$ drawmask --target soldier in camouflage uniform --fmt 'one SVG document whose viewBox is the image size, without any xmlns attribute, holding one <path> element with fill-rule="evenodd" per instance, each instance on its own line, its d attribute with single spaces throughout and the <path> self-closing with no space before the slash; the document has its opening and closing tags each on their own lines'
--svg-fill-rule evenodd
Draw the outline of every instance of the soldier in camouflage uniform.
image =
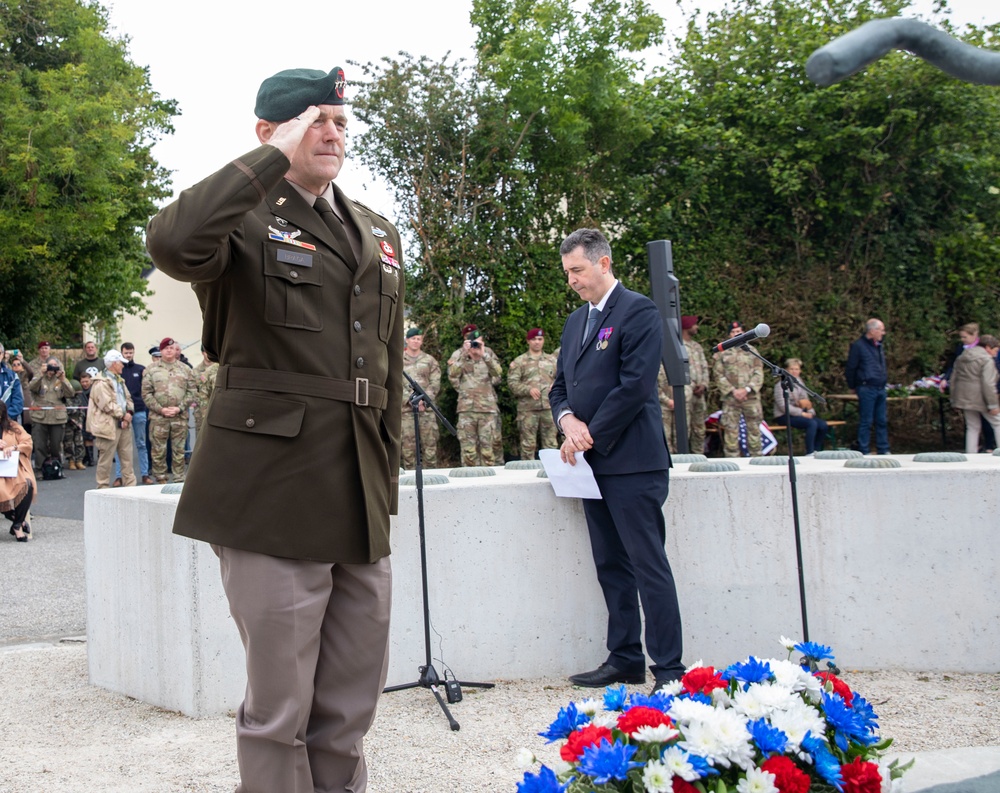
<svg viewBox="0 0 1000 793">
<path fill-rule="evenodd" d="M 482 344 L 480 331 L 474 330 L 467 334 L 462 346 L 449 359 L 448 376 L 458 395 L 457 405 L 458 421 L 457 431 L 461 449 L 463 466 L 493 465 L 495 461 L 494 447 L 498 409 L 494 386 L 499 384 L 502 374 L 502 367 L 496 356 Z"/>
<path fill-rule="evenodd" d="M 723 403 L 722 415 L 720 424 L 724 434 L 724 452 L 726 457 L 739 457 L 738 435 L 740 415 L 744 417 L 747 430 L 748 449 L 751 457 L 761 456 L 761 442 L 760 427 L 763 417 L 760 393 L 763 383 L 763 367 L 761 361 L 742 348 L 733 348 L 716 354 L 713 366 L 713 377 L 722 397 Z M 735 321 L 730 324 L 730 338 L 744 332 L 741 323 Z"/>
<path fill-rule="evenodd" d="M 183 481 L 185 473 L 184 455 L 188 431 L 188 407 L 197 400 L 197 385 L 192 369 L 179 361 L 179 345 L 168 337 L 160 342 L 161 363 L 146 368 L 143 374 L 142 397 L 148 408 L 152 467 L 151 472 L 158 483 L 165 483 L 167 479 L 166 451 L 168 438 L 172 449 L 172 470 L 175 483 Z"/>
<path fill-rule="evenodd" d="M 214 389 L 219 367 L 218 363 L 210 361 L 202 345 L 201 351 L 203 358 L 202 362 L 194 367 L 193 372 L 195 377 L 197 393 L 197 404 L 194 409 L 194 414 L 196 438 L 201 429 L 202 422 L 208 407 L 208 402 Z"/>
<path fill-rule="evenodd" d="M 698 317 L 693 315 L 686 315 L 681 317 L 682 339 L 688 355 L 690 385 L 686 386 L 685 393 L 688 422 L 689 446 L 691 452 L 703 453 L 705 444 L 705 420 L 707 412 L 707 394 L 711 379 L 711 372 L 701 345 L 694 337 L 699 332 Z"/>
<path fill-rule="evenodd" d="M 441 384 L 441 370 L 438 361 L 422 350 L 423 332 L 418 328 L 410 328 L 407 332 L 403 360 L 403 371 L 418 384 L 432 400 L 436 400 Z M 437 468 L 437 448 L 439 432 L 436 414 L 422 401 L 418 404 L 422 466 L 428 468 Z M 401 440 L 402 466 L 408 470 L 416 467 L 416 440 L 412 409 L 408 400 L 412 389 L 404 378 L 403 387 Z"/>
<path fill-rule="evenodd" d="M 551 413 L 548 394 L 556 375 L 557 357 L 544 353 L 544 337 L 542 329 L 534 328 L 526 334 L 529 351 L 517 357 L 510 365 L 508 373 L 508 385 L 512 394 L 518 399 L 517 420 L 520 438 L 520 459 L 525 460 L 535 460 L 538 439 L 540 434 L 542 448 L 554 449 L 558 447 L 555 425 Z"/>
<path fill-rule="evenodd" d="M 68 408 L 67 413 L 67 421 L 63 437 L 63 455 L 66 462 L 66 467 L 72 470 L 85 470 L 86 447 L 84 441 L 84 430 L 86 418 L 86 409 L 89 399 L 89 391 L 93 376 L 87 371 L 83 371 L 80 375 L 78 380 L 72 383 L 75 389 L 78 383 L 80 388 L 73 397 L 65 400 Z"/>
<path fill-rule="evenodd" d="M 661 363 L 657 381 L 658 396 L 661 408 L 663 426 L 669 449 L 672 453 L 676 451 L 676 430 L 674 420 L 674 408 L 673 389 L 668 380 L 663 364 Z"/>
</svg>

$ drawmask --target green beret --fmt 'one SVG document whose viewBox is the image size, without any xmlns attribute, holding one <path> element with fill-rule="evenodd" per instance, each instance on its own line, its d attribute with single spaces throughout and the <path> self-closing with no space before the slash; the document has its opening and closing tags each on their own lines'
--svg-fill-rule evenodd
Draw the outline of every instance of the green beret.
<svg viewBox="0 0 1000 793">
<path fill-rule="evenodd" d="M 328 74 L 318 70 L 304 69 L 291 69 L 282 71 L 264 80 L 258 91 L 254 112 L 258 119 L 281 122 L 295 117 L 312 105 L 343 105 L 346 81 L 343 69 L 335 66 Z"/>
<path fill-rule="evenodd" d="M 424 335 L 421 329 L 414 327 L 406 331 L 405 337 L 408 339 L 418 335 Z"/>
</svg>

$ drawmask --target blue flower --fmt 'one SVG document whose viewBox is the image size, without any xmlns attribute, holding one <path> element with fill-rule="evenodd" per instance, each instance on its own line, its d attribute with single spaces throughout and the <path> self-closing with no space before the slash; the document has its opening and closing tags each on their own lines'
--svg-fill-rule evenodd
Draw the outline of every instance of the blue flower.
<svg viewBox="0 0 1000 793">
<path fill-rule="evenodd" d="M 834 659 L 834 655 L 830 647 L 812 642 L 803 642 L 798 644 L 794 645 L 794 649 L 801 653 L 806 659 L 816 662 L 827 659 Z"/>
<path fill-rule="evenodd" d="M 630 761 L 637 750 L 636 746 L 618 742 L 612 743 L 602 741 L 595 745 L 587 747 L 577 764 L 577 770 L 581 773 L 591 777 L 596 784 L 605 784 L 613 780 L 625 780 L 630 769 L 642 767 L 643 763 Z"/>
<path fill-rule="evenodd" d="M 872 743 L 876 743 L 878 739 L 875 734 L 878 729 L 878 718 L 870 704 L 865 699 L 855 692 L 853 692 L 852 707 L 868 734 L 868 739 L 862 741 L 867 744 Z"/>
<path fill-rule="evenodd" d="M 783 731 L 773 726 L 765 719 L 757 719 L 749 723 L 748 728 L 754 741 L 760 749 L 763 754 L 768 755 L 773 753 L 784 754 L 789 739 Z"/>
<path fill-rule="evenodd" d="M 554 741 L 567 738 L 571 733 L 580 727 L 586 725 L 590 720 L 587 715 L 578 711 L 576 704 L 571 702 L 568 706 L 560 710 L 556 718 L 545 731 L 538 733 L 541 737 L 545 737 L 550 743 Z"/>
<path fill-rule="evenodd" d="M 627 693 L 624 684 L 614 688 L 608 686 L 605 691 L 603 702 L 605 710 L 612 711 L 620 711 L 624 710 L 627 699 Z"/>
<path fill-rule="evenodd" d="M 560 784 L 554 772 L 546 766 L 542 766 L 540 772 L 536 775 L 529 772 L 525 772 L 523 781 L 517 784 L 517 789 L 518 793 L 563 793 L 567 788 L 569 783 Z"/>
<path fill-rule="evenodd" d="M 872 743 L 871 736 L 866 719 L 847 705 L 843 698 L 838 695 L 823 692 L 823 709 L 826 720 L 835 730 L 834 741 L 843 753 L 848 751 L 849 740 L 853 739 L 865 745 Z"/>
<path fill-rule="evenodd" d="M 751 656 L 746 662 L 733 664 L 721 673 L 724 680 L 730 680 L 735 679 L 747 684 L 770 680 L 773 673 L 767 661 L 763 662 Z"/>
<path fill-rule="evenodd" d="M 825 741 L 809 732 L 803 740 L 801 745 L 812 756 L 817 773 L 829 784 L 841 791 L 843 787 L 843 782 L 840 763 L 829 749 Z"/>
<path fill-rule="evenodd" d="M 686 761 L 690 763 L 694 770 L 702 778 L 712 775 L 719 775 L 720 771 L 713 766 L 709 764 L 708 760 L 703 756 L 688 752 L 685 756 Z"/>
<path fill-rule="evenodd" d="M 635 707 L 640 706 L 653 708 L 661 711 L 665 713 L 669 710 L 673 701 L 674 697 L 662 691 L 657 691 L 655 694 L 648 695 L 638 692 L 633 693 L 630 698 L 630 706 Z"/>
</svg>

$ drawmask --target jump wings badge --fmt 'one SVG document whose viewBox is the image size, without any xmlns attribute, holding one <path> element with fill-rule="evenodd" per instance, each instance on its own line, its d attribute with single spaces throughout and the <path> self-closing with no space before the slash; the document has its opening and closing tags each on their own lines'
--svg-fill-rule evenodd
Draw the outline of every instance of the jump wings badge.
<svg viewBox="0 0 1000 793">
<path fill-rule="evenodd" d="M 269 239 L 276 241 L 285 243 L 310 250 L 316 250 L 316 246 L 312 244 L 300 241 L 296 239 L 301 233 L 301 229 L 294 232 L 276 230 L 273 226 L 268 226 L 269 232 Z"/>
</svg>

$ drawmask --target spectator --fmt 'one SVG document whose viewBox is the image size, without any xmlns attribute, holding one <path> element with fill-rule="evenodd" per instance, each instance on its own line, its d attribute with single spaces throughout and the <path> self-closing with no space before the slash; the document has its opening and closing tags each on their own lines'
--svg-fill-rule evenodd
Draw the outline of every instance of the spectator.
<svg viewBox="0 0 1000 793">
<path fill-rule="evenodd" d="M 502 465 L 504 461 L 502 417 L 498 409 L 494 415 L 493 446 L 493 459 Z M 484 360 L 494 357 L 499 363 L 499 358 L 496 354 L 488 345 L 484 333 L 474 324 L 470 323 L 463 327 L 461 333 L 463 340 L 472 332 L 478 331 L 479 335 L 478 339 L 482 346 Z M 449 369 L 465 352 L 464 345 L 455 350 L 451 355 L 447 363 Z"/>
<path fill-rule="evenodd" d="M 121 374 L 126 360 L 120 352 L 112 349 L 104 355 L 105 370 L 94 382 L 90 396 L 87 424 L 87 429 L 95 436 L 98 449 L 98 462 L 96 470 L 97 489 L 109 488 L 113 460 L 116 452 L 121 463 L 122 471 L 122 480 L 125 486 L 136 486 L 133 462 L 133 442 L 130 427 L 134 410 L 133 402 Z"/>
<path fill-rule="evenodd" d="M 193 369 L 196 380 L 197 390 L 197 404 L 194 411 L 196 439 L 207 411 L 209 400 L 214 389 L 219 369 L 219 363 L 211 361 L 202 344 L 201 349 L 202 361 Z"/>
<path fill-rule="evenodd" d="M 188 408 L 197 398 L 197 389 L 192 369 L 178 360 L 180 349 L 178 344 L 168 336 L 160 342 L 160 363 L 146 368 L 142 380 L 142 397 L 151 415 L 149 419 L 152 466 L 152 474 L 158 483 L 167 483 L 167 445 L 169 440 L 172 453 L 171 468 L 174 482 L 183 482 L 186 468 L 184 455 L 188 430 Z"/>
<path fill-rule="evenodd" d="M 79 382 L 81 374 L 89 368 L 97 368 L 99 371 L 103 363 L 98 355 L 97 344 L 93 341 L 87 341 L 84 346 L 84 357 L 76 361 L 73 371 L 72 379 Z"/>
<path fill-rule="evenodd" d="M 32 432 L 36 465 L 40 469 L 46 459 L 55 458 L 62 465 L 62 444 L 67 418 L 66 403 L 75 393 L 75 389 L 66 378 L 61 364 L 57 358 L 50 356 L 41 372 L 36 374 L 29 387 L 33 397 L 35 410 L 32 423 L 33 427 Z"/>
<path fill-rule="evenodd" d="M 86 454 L 86 448 L 84 440 L 84 431 L 89 394 L 83 394 L 83 383 L 85 379 L 90 384 L 92 376 L 83 370 L 73 384 L 75 390 L 79 386 L 81 390 L 76 390 L 73 396 L 65 400 L 67 407 L 67 420 L 64 433 L 62 446 L 67 468 L 71 470 L 85 470 L 86 466 L 84 462 Z"/>
<path fill-rule="evenodd" d="M 134 442 L 136 475 L 141 477 L 142 484 L 153 484 L 154 481 L 150 475 L 150 463 L 148 449 L 148 410 L 142 396 L 142 377 L 146 367 L 134 361 L 135 347 L 131 342 L 124 342 L 121 346 L 121 352 L 125 360 L 122 376 L 133 402 L 134 410 L 131 424 Z M 115 462 L 115 482 L 120 485 L 121 475 L 120 461 Z M 159 351 L 157 346 L 157 356 Z"/>
<path fill-rule="evenodd" d="M 99 370 L 95 367 L 89 367 L 81 376 L 80 380 L 82 391 L 81 396 L 81 403 L 89 407 L 89 399 L 93 382 L 99 374 Z M 84 418 L 83 440 L 85 449 L 84 456 L 85 467 L 93 467 L 96 463 L 95 444 L 94 446 L 95 437 L 90 431 L 86 429 L 86 414 Z"/>
<path fill-rule="evenodd" d="M 740 347 L 735 347 L 716 354 L 712 374 L 723 400 L 722 413 L 720 424 L 723 431 L 724 453 L 726 457 L 740 457 L 739 440 L 739 421 L 741 414 L 745 420 L 748 452 L 751 457 L 762 456 L 760 425 L 763 420 L 763 414 L 760 395 L 763 382 L 763 366 L 760 359 Z M 733 321 L 730 326 L 730 339 L 745 331 L 739 321 Z"/>
<path fill-rule="evenodd" d="M 516 358 L 510 365 L 508 372 L 508 385 L 511 392 L 518 399 L 517 410 L 517 421 L 520 438 L 520 460 L 534 460 L 540 439 L 542 448 L 551 449 L 558 448 L 556 429 L 551 413 L 548 394 L 555 379 L 557 360 L 556 356 L 544 353 L 544 334 L 542 328 L 533 328 L 526 333 L 528 351 Z"/>
<path fill-rule="evenodd" d="M 30 413 L 29 409 L 33 403 L 29 387 L 30 382 L 33 376 L 33 372 L 27 365 L 20 350 L 14 350 L 10 357 L 10 368 L 18 377 L 21 385 L 22 403 L 22 412 L 20 418 L 16 419 L 27 432 L 31 433 Z"/>
<path fill-rule="evenodd" d="M 882 341 L 886 332 L 884 324 L 878 318 L 871 318 L 866 322 L 864 334 L 851 344 L 845 372 L 848 385 L 858 396 L 859 418 L 857 449 L 865 454 L 870 453 L 871 426 L 874 421 L 877 454 L 890 454 L 887 421 L 887 368 Z"/>
<path fill-rule="evenodd" d="M 47 341 L 40 341 L 38 344 L 38 355 L 25 365 L 31 372 L 32 379 L 43 372 L 48 361 L 51 356 L 51 344 Z"/>
<path fill-rule="evenodd" d="M 952 379 L 955 363 L 965 350 L 975 347 L 979 344 L 979 338 L 980 328 L 978 323 L 972 322 L 964 325 L 958 329 L 957 334 L 960 342 L 944 374 L 941 388 L 947 387 Z M 990 422 L 984 417 L 981 421 L 981 448 L 992 450 L 996 448 L 996 437 Z"/>
<path fill-rule="evenodd" d="M 32 450 L 32 438 L 18 423 L 10 418 L 6 403 L 0 401 L 0 457 L 8 459 L 15 454 L 19 455 L 16 477 L 0 477 L 0 511 L 12 522 L 10 533 L 19 542 L 26 542 L 30 533 L 30 525 L 25 521 L 37 486 L 31 462 Z"/>
<path fill-rule="evenodd" d="M 0 398 L 7 406 L 7 411 L 12 421 L 19 422 L 24 403 L 21 382 L 17 372 L 7 364 L 7 357 L 4 345 L 0 342 Z"/>
<path fill-rule="evenodd" d="M 976 454 L 979 449 L 979 440 L 982 418 L 989 422 L 995 433 L 1000 432 L 1000 400 L 997 393 L 998 374 L 995 359 L 1000 343 L 994 336 L 983 336 L 976 347 L 967 348 L 955 359 L 950 386 L 950 399 L 952 407 L 963 412 L 966 426 L 965 445 L 965 454 Z"/>
<path fill-rule="evenodd" d="M 812 454 L 816 451 L 822 450 L 828 430 L 828 425 L 823 419 L 819 418 L 813 405 L 799 378 L 801 374 L 801 360 L 796 358 L 787 359 L 785 368 L 792 377 L 794 382 L 793 387 L 789 394 L 789 416 L 785 416 L 784 392 L 780 380 L 774 387 L 774 417 L 788 426 L 805 431 L 805 446 L 806 454 Z"/>
<path fill-rule="evenodd" d="M 658 375 L 657 384 L 658 399 L 661 409 L 662 423 L 670 452 L 676 452 L 676 427 L 674 419 L 674 410 L 675 402 L 673 396 L 673 388 L 670 384 L 665 371 L 665 367 L 661 363 Z"/>
<path fill-rule="evenodd" d="M 683 315 L 681 319 L 682 339 L 688 354 L 690 383 L 685 386 L 685 395 L 690 452 L 703 453 L 705 444 L 705 422 L 707 411 L 707 393 L 711 378 L 711 371 L 700 343 L 694 338 L 699 330 L 699 318 L 694 315 Z"/>
<path fill-rule="evenodd" d="M 467 333 L 462 347 L 449 359 L 448 376 L 458 395 L 457 404 L 458 423 L 457 430 L 463 466 L 493 466 L 495 461 L 494 445 L 498 407 L 494 388 L 500 381 L 503 372 L 500 362 L 484 345 L 480 331 L 474 330 Z"/>
<path fill-rule="evenodd" d="M 436 400 L 441 386 L 441 369 L 437 360 L 422 350 L 423 333 L 421 329 L 413 327 L 407 330 L 403 358 L 403 369 L 425 392 L 431 400 Z M 422 464 L 426 468 L 437 468 L 437 448 L 439 433 L 437 415 L 422 401 L 418 405 Z M 416 464 L 416 441 L 412 410 L 408 397 L 411 391 L 410 384 L 404 380 L 403 385 L 401 440 L 401 455 L 403 468 L 412 470 Z"/>
</svg>

